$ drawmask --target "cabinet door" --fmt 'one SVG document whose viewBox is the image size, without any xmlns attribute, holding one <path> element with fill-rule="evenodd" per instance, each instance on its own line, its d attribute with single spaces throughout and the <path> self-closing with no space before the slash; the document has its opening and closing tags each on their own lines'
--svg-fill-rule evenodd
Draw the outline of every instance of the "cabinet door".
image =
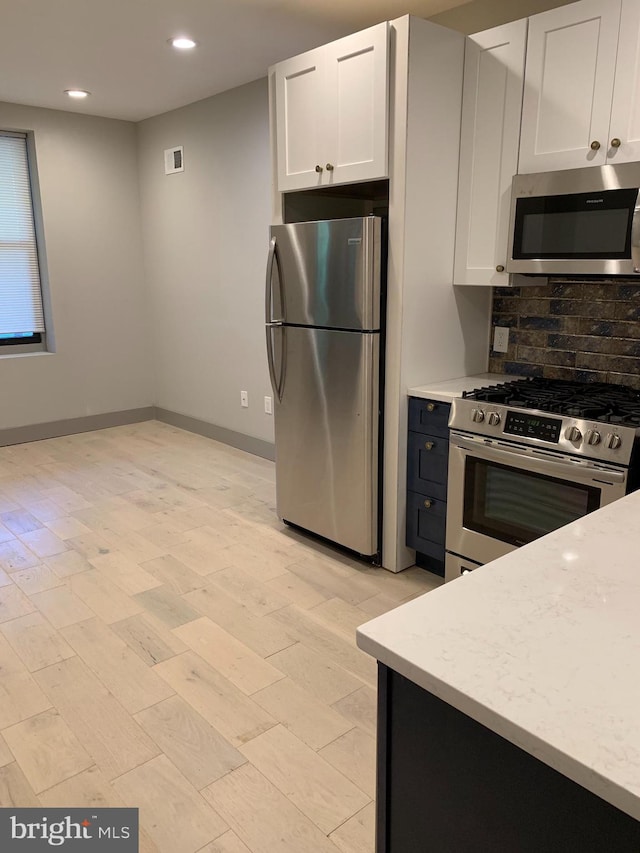
<svg viewBox="0 0 640 853">
<path fill-rule="evenodd" d="M 276 138 L 278 178 L 278 190 L 282 191 L 315 187 L 321 185 L 323 172 L 316 172 L 316 166 L 323 163 L 324 147 L 321 137 L 324 121 L 322 113 L 325 81 L 324 77 L 323 48 L 319 48 L 279 63 L 275 68 Z"/>
<path fill-rule="evenodd" d="M 609 149 L 607 161 L 611 163 L 640 161 L 640 0 L 623 0 L 617 62 L 609 136 L 607 143 Z M 621 140 L 619 147 L 610 145 L 613 139 Z"/>
<path fill-rule="evenodd" d="M 326 142 L 323 183 L 332 184 L 356 182 L 386 177 L 388 173 L 388 79 L 389 73 L 388 24 L 384 22 L 368 29 L 326 45 Z"/>
<path fill-rule="evenodd" d="M 410 431 L 408 435 L 407 464 L 407 490 L 446 501 L 447 491 L 448 458 L 449 446 L 448 440 L 443 438 Z"/>
<path fill-rule="evenodd" d="M 431 499 L 419 494 L 408 492 L 407 497 L 407 515 L 406 544 L 420 553 L 444 562 L 445 554 L 446 524 L 446 502 Z"/>
<path fill-rule="evenodd" d="M 473 285 L 508 285 L 508 273 L 496 271 L 498 266 L 506 267 L 512 177 L 517 170 L 526 41 L 527 21 L 522 20 L 473 35 L 467 42 L 465 52 L 464 84 L 454 278 L 454 284 Z"/>
<path fill-rule="evenodd" d="M 451 407 L 450 403 L 409 397 L 409 411 L 408 424 L 409 430 L 448 439 L 449 435 L 448 422 L 450 415 Z"/>
<path fill-rule="evenodd" d="M 606 160 L 620 18 L 621 0 L 583 0 L 530 17 L 519 165 L 519 173 L 538 172 L 605 164 Z M 591 144 L 599 146 L 595 151 Z"/>
</svg>

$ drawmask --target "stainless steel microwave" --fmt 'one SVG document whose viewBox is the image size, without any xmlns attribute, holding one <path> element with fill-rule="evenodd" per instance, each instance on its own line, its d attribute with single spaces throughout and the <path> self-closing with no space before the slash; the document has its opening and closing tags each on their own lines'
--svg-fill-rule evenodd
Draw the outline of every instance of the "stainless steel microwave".
<svg viewBox="0 0 640 853">
<path fill-rule="evenodd" d="M 640 275 L 640 162 L 515 176 L 513 180 L 510 226 L 510 241 L 507 269 L 510 273 L 550 276 L 631 276 Z"/>
</svg>

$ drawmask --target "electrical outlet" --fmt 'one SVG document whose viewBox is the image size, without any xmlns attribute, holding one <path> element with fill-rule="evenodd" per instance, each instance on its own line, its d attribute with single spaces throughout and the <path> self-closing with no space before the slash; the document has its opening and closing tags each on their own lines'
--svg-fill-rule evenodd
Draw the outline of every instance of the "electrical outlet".
<svg viewBox="0 0 640 853">
<path fill-rule="evenodd" d="M 505 353 L 508 351 L 509 337 L 509 327 L 505 327 L 495 326 L 494 331 L 493 350 L 496 352 L 501 352 Z"/>
<path fill-rule="evenodd" d="M 242 389 L 240 393 L 241 401 L 241 406 L 243 407 L 247 407 L 249 406 L 248 397 L 248 392 L 243 390 Z"/>
<path fill-rule="evenodd" d="M 272 397 L 270 396 L 265 396 L 264 399 L 264 409 L 265 413 L 271 415 L 272 413 Z"/>
</svg>

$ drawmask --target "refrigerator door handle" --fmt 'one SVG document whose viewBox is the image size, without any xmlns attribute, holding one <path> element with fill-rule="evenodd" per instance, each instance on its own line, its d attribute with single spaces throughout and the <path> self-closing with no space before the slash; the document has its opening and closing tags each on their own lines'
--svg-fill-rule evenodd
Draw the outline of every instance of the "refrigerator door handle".
<svg viewBox="0 0 640 853">
<path fill-rule="evenodd" d="M 265 289 L 265 323 L 275 325 L 281 325 L 285 322 L 284 318 L 275 321 L 272 317 L 273 272 L 274 262 L 279 267 L 276 240 L 275 235 L 270 242 L 267 263 Z M 279 274 L 280 305 L 284 306 L 281 277 Z"/>
<path fill-rule="evenodd" d="M 276 376 L 272 334 L 272 328 L 279 328 L 283 326 L 284 320 L 273 320 L 271 316 L 272 308 L 273 270 L 274 262 L 277 262 L 276 249 L 276 238 L 273 236 L 270 242 L 267 264 L 266 279 L 265 302 L 265 315 L 266 341 L 268 364 L 269 371 L 272 388 L 279 401 L 282 399 L 282 392 L 281 385 L 283 377 L 282 375 L 279 380 Z M 284 360 L 283 358 L 282 373 L 284 373 Z"/>
<path fill-rule="evenodd" d="M 273 321 L 266 324 L 266 335 L 268 364 L 270 377 L 272 388 L 279 402 L 283 401 L 282 400 L 286 362 L 286 349 L 283 343 L 281 362 L 281 374 L 279 378 L 276 377 L 275 364 L 273 349 L 272 329 L 281 329 L 283 337 L 287 331 L 282 321 Z"/>
<path fill-rule="evenodd" d="M 274 236 L 270 241 L 267 261 L 265 289 L 265 323 L 270 323 L 272 319 L 271 315 L 272 307 L 272 289 L 273 269 L 275 260 L 276 246 L 276 239 Z"/>
</svg>

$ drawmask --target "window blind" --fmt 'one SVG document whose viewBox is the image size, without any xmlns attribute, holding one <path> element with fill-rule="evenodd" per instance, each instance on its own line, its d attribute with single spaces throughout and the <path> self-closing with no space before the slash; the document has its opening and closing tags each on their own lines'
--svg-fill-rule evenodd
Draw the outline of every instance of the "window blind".
<svg viewBox="0 0 640 853">
<path fill-rule="evenodd" d="M 0 132 L 0 334 L 44 332 L 44 324 L 39 267 L 36 242 L 28 161 L 26 136 L 15 134 L 6 135 Z"/>
</svg>

